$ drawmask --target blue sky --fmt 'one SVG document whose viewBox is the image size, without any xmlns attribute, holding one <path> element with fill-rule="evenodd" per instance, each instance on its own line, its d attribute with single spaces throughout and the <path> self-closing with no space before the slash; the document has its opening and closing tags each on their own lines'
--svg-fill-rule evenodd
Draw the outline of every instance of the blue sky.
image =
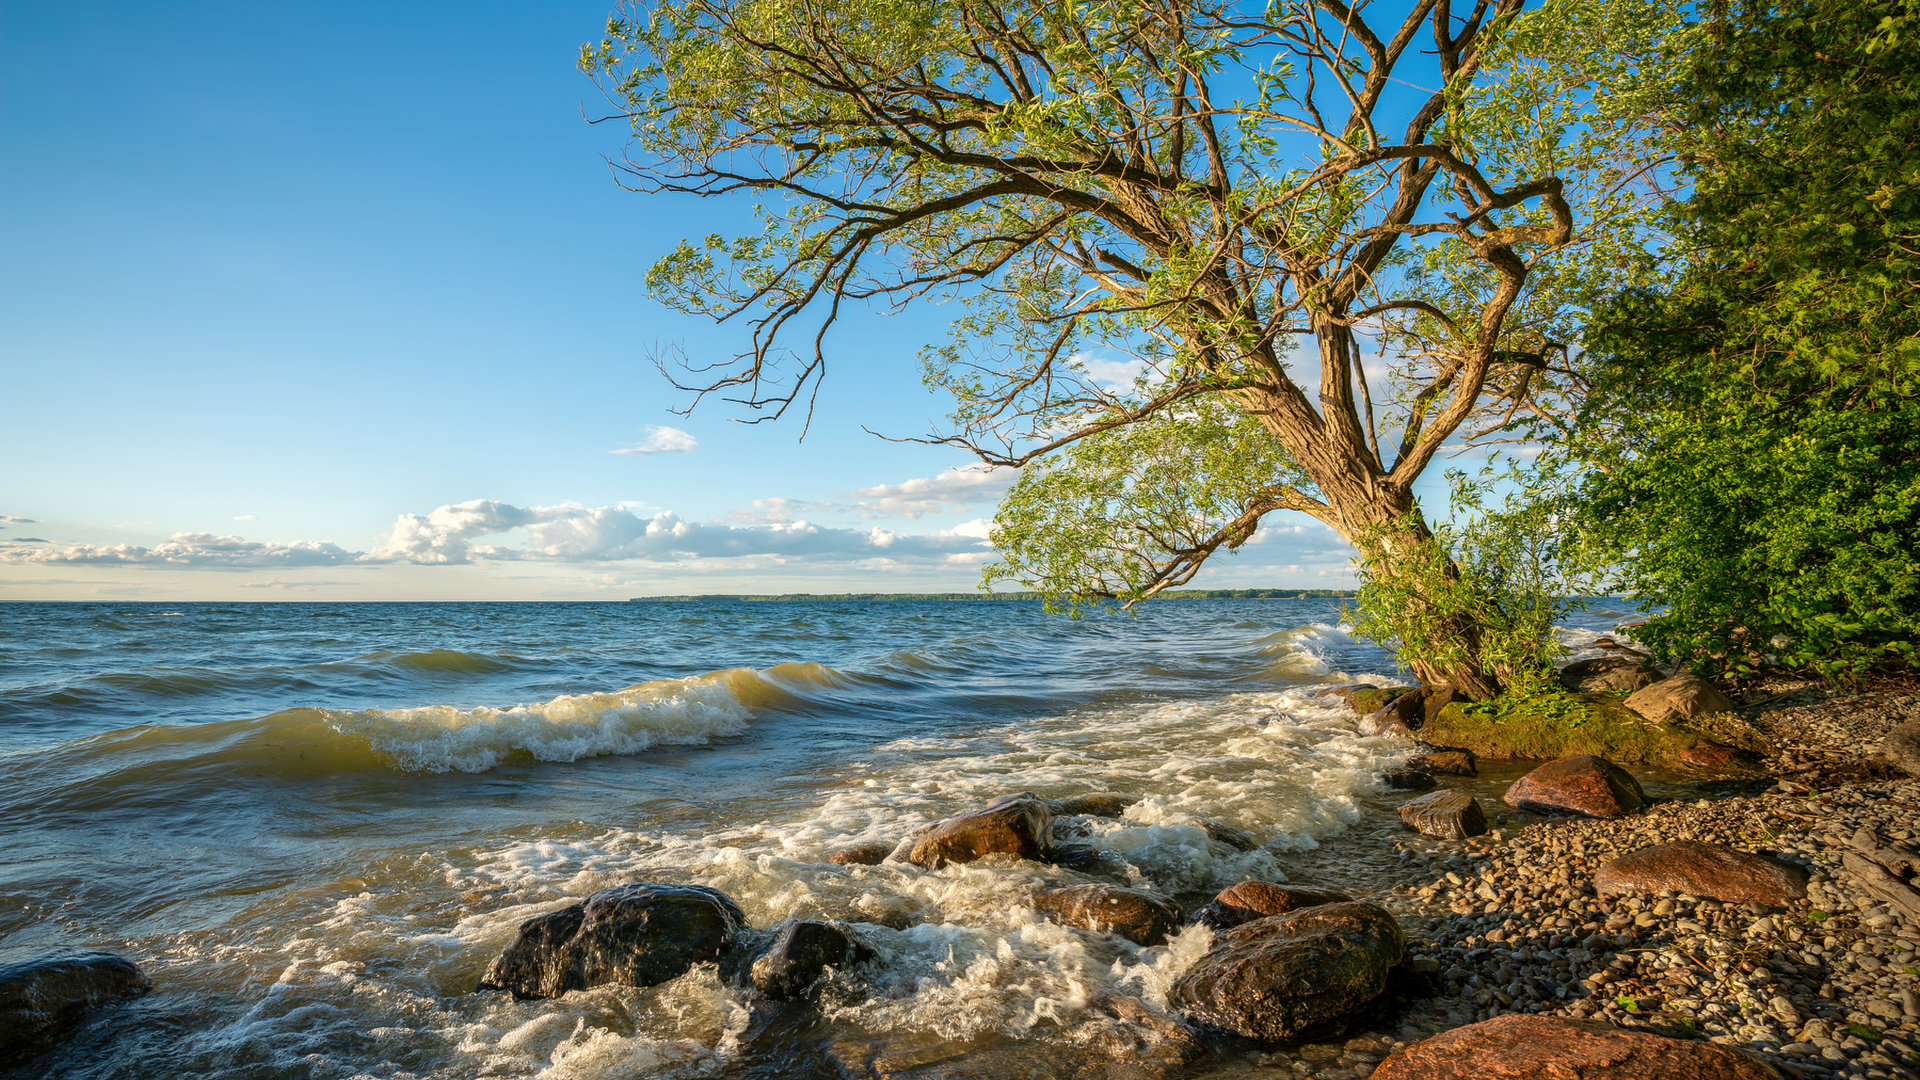
<svg viewBox="0 0 1920 1080">
<path fill-rule="evenodd" d="M 648 359 L 658 345 L 682 346 L 693 358 L 731 356 L 745 330 L 682 318 L 648 299 L 643 274 L 675 242 L 739 224 L 744 207 L 622 192 L 602 162 L 623 146 L 616 125 L 588 126 L 597 91 L 572 65 L 579 46 L 603 28 L 607 1 L 504 4 L 14 3 L 0 9 L 0 545 L 0 597 L 23 599 L 588 599 L 675 592 L 959 589 L 977 581 L 985 519 L 1005 478 L 951 471 L 969 463 L 952 450 L 878 441 L 861 427 L 914 436 L 936 427 L 944 404 L 919 385 L 915 349 L 940 334 L 946 312 L 849 319 L 838 332 L 819 411 L 804 442 L 797 422 L 742 425 L 717 406 L 678 416 L 685 403 Z M 1292 516 L 1195 584 L 1317 587 L 1348 584 L 1346 546 L 1317 522 Z"/>
</svg>

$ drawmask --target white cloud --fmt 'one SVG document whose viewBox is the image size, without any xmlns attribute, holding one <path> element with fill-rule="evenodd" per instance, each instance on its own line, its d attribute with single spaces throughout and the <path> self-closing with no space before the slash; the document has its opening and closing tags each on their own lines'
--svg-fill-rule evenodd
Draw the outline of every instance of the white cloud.
<svg viewBox="0 0 1920 1080">
<path fill-rule="evenodd" d="M 698 441 L 693 435 L 683 430 L 667 426 L 649 425 L 645 438 L 634 446 L 613 450 L 608 453 L 619 455 L 648 455 L 666 453 L 692 453 L 698 449 Z"/>
<path fill-rule="evenodd" d="M 449 564 L 489 560 L 580 562 L 635 560 L 666 562 L 688 559 L 733 559 L 759 557 L 848 559 L 876 556 L 933 558 L 980 549 L 980 537 L 957 531 L 908 535 L 880 529 L 829 528 L 801 520 L 750 525 L 689 521 L 667 511 L 643 518 L 622 507 L 561 506 L 520 508 L 491 499 L 439 507 L 427 514 L 402 514 L 387 539 L 366 555 L 362 561 Z M 517 545 L 479 543 L 518 530 L 525 540 Z"/>
<path fill-rule="evenodd" d="M 242 522 L 249 522 L 257 520 L 257 515 L 249 514 L 234 516 L 232 520 Z"/>
<path fill-rule="evenodd" d="M 1136 379 L 1148 369 L 1146 362 L 1138 359 L 1119 361 L 1100 358 L 1086 353 L 1076 353 L 1068 359 L 1082 368 L 1091 383 L 1111 391 L 1122 391 L 1132 388 Z"/>
<path fill-rule="evenodd" d="M 0 515 L 0 523 L 15 524 L 32 524 L 36 523 L 35 519 L 11 515 Z"/>
<path fill-rule="evenodd" d="M 1003 497 L 1017 474 L 1016 470 L 974 467 L 965 469 L 953 469 L 934 477 L 911 479 L 898 484 L 867 487 L 847 493 L 864 518 L 890 517 L 916 519 L 925 514 L 995 504 Z"/>
<path fill-rule="evenodd" d="M 0 544 L 0 562 L 43 564 L 80 564 L 135 565 L 201 569 L 247 569 L 337 565 L 354 561 L 359 555 L 331 543 L 308 541 L 280 544 L 246 540 L 241 537 L 203 533 L 176 533 L 166 542 L 150 547 L 125 544 L 98 545 L 78 543 L 28 547 Z"/>
</svg>

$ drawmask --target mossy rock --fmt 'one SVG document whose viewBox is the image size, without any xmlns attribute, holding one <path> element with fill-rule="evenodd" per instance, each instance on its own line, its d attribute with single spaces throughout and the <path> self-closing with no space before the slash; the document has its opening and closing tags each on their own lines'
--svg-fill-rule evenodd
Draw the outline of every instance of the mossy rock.
<svg viewBox="0 0 1920 1080">
<path fill-rule="evenodd" d="M 1514 706 L 1500 716 L 1459 703 L 1448 704 L 1420 730 L 1420 738 L 1430 744 L 1470 749 L 1483 758 L 1550 760 L 1573 754 L 1589 754 L 1620 764 L 1679 765 L 1681 753 L 1706 740 L 1697 733 L 1677 725 L 1650 722 L 1626 707 L 1619 696 L 1606 693 L 1572 693 L 1556 699 L 1559 709 L 1530 710 L 1523 706 Z"/>
<path fill-rule="evenodd" d="M 1390 703 L 1397 698 L 1419 688 L 1401 686 L 1393 687 L 1368 688 L 1357 690 L 1347 697 L 1348 703 L 1355 713 L 1361 716 L 1369 715 Z"/>
</svg>

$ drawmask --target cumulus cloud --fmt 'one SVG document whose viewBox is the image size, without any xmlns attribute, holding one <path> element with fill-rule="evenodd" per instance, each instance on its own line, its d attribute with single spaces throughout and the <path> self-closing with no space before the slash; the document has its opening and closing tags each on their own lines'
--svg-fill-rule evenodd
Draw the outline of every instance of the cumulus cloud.
<svg viewBox="0 0 1920 1080">
<path fill-rule="evenodd" d="M 911 479 L 898 484 L 872 486 L 847 493 L 864 518 L 888 517 L 916 519 L 925 514 L 996 504 L 1005 494 L 1017 474 L 1016 470 L 976 468 L 954 469 L 933 477 Z"/>
<path fill-rule="evenodd" d="M 667 453 L 691 453 L 699 449 L 697 439 L 691 434 L 683 430 L 667 426 L 649 425 L 645 438 L 633 446 L 613 450 L 608 453 L 619 455 L 647 455 Z"/>
<path fill-rule="evenodd" d="M 124 543 L 105 545 L 74 543 L 39 546 L 0 545 L 0 563 L 130 565 L 200 569 L 233 570 L 338 565 L 356 560 L 360 555 L 328 542 L 304 541 L 282 544 L 246 540 L 240 537 L 200 532 L 175 534 L 167 541 L 149 548 Z"/>
<path fill-rule="evenodd" d="M 803 521 L 743 525 L 690 521 L 667 511 L 643 517 L 624 507 L 557 506 L 522 508 L 491 499 L 440 507 L 426 514 L 403 514 L 386 540 L 364 556 L 363 561 L 448 564 L 490 560 L 522 560 L 574 562 L 743 558 L 761 556 L 802 558 L 937 557 L 980 549 L 980 537 L 956 531 L 907 535 L 881 529 L 830 528 Z M 519 530 L 525 541 L 515 544 L 480 542 Z"/>
<path fill-rule="evenodd" d="M 1111 391 L 1120 391 L 1130 389 L 1137 378 L 1147 370 L 1146 362 L 1138 359 L 1126 360 L 1114 360 L 1101 358 L 1087 353 L 1076 353 L 1068 359 L 1084 371 L 1088 380 L 1098 386 Z"/>
</svg>

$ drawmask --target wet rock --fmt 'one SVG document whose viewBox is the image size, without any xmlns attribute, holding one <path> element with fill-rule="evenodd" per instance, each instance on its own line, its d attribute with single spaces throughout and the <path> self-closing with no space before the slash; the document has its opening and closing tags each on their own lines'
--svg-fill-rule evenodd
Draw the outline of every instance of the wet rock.
<svg viewBox="0 0 1920 1080">
<path fill-rule="evenodd" d="M 1407 737 L 1425 719 L 1422 704 L 1424 692 L 1416 689 L 1396 696 L 1379 708 L 1363 717 L 1357 726 L 1359 734 L 1371 736 Z"/>
<path fill-rule="evenodd" d="M 1487 817 L 1475 798 L 1466 792 L 1449 789 L 1436 791 L 1412 800 L 1399 808 L 1402 821 L 1426 835 L 1449 840 L 1459 840 L 1486 833 L 1488 829 Z"/>
<path fill-rule="evenodd" d="M 1090 844 L 1078 843 L 1061 843 L 1055 845 L 1047 858 L 1048 863 L 1091 876 L 1125 876 L 1130 868 L 1124 859 L 1113 851 Z"/>
<path fill-rule="evenodd" d="M 835 923 L 815 920 L 801 920 L 788 923 L 780 929 L 770 949 L 754 961 L 750 970 L 751 982 L 765 995 L 776 1000 L 788 1000 L 803 996 L 829 969 L 850 965 L 872 957 L 872 951 L 860 943 L 848 929 Z"/>
<path fill-rule="evenodd" d="M 1093 792 L 1053 801 L 1050 806 L 1052 814 L 1064 816 L 1080 815 L 1109 818 L 1121 818 L 1126 809 L 1139 801 L 1141 797 L 1107 792 Z"/>
<path fill-rule="evenodd" d="M 948 863 L 968 863 L 990 854 L 1009 854 L 1036 861 L 1045 860 L 1051 849 L 1051 811 L 1047 803 L 1029 792 L 997 797 L 979 811 L 946 819 L 917 841 L 909 854 L 910 861 L 925 868 L 936 869 Z"/>
<path fill-rule="evenodd" d="M 1503 799 L 1508 805 L 1524 811 L 1547 814 L 1572 813 L 1597 818 L 1614 818 L 1638 811 L 1645 803 L 1645 795 L 1637 781 L 1619 766 L 1590 755 L 1573 755 L 1543 764 L 1511 785 Z"/>
<path fill-rule="evenodd" d="M 1891 765 L 1910 776 L 1920 777 L 1920 719 L 1906 721 L 1893 727 L 1881 742 L 1879 752 Z"/>
<path fill-rule="evenodd" d="M 1683 671 L 1675 675 L 1640 689 L 1626 698 L 1624 704 L 1630 709 L 1651 721 L 1659 722 L 1674 719 L 1683 719 L 1731 711 L 1733 703 L 1714 686 L 1690 672 Z"/>
<path fill-rule="evenodd" d="M 1215 820 L 1208 819 L 1198 822 L 1209 839 L 1237 851 L 1245 852 L 1254 850 L 1258 845 L 1250 834 L 1234 826 Z"/>
<path fill-rule="evenodd" d="M 680 976 L 697 963 L 714 960 L 730 948 L 746 921 L 739 907 L 724 894 L 706 887 L 635 883 L 595 892 L 579 904 L 523 922 L 513 943 L 489 965 L 478 989 L 507 989 L 518 998 L 554 998 L 568 991 L 607 984 L 649 987 Z"/>
<path fill-rule="evenodd" d="M 1118 935 L 1138 944 L 1149 946 L 1160 944 L 1180 924 L 1180 911 L 1171 901 L 1149 892 L 1115 885 L 1090 883 L 1063 888 L 1040 890 L 1031 901 L 1036 910 L 1062 924 Z"/>
<path fill-rule="evenodd" d="M 1560 684 L 1570 692 L 1609 692 L 1632 693 L 1660 681 L 1660 675 L 1648 662 L 1631 657 L 1607 656 L 1583 660 L 1570 664 L 1559 673 Z"/>
<path fill-rule="evenodd" d="M 1390 789 L 1409 791 L 1429 791 L 1435 788 L 1438 783 L 1430 773 L 1416 769 L 1405 769 L 1383 774 L 1383 779 Z"/>
<path fill-rule="evenodd" d="M 1212 901 L 1196 913 L 1195 921 L 1219 931 L 1233 928 L 1255 920 L 1327 904 L 1352 902 L 1352 896 L 1339 892 L 1258 881 L 1244 881 L 1220 892 Z"/>
<path fill-rule="evenodd" d="M 152 984 L 133 962 L 105 952 L 76 952 L 56 954 L 0 966 L 0 1067 L 25 1062 L 55 1049 L 92 1008 L 149 993 Z"/>
<path fill-rule="evenodd" d="M 1472 751 L 1464 749 L 1443 748 L 1413 757 L 1408 762 L 1409 767 L 1447 775 L 1470 777 L 1477 776 L 1476 757 Z"/>
<path fill-rule="evenodd" d="M 897 842 L 889 841 L 877 841 L 852 846 L 838 850 L 829 856 L 830 863 L 844 865 L 879 865 L 897 848 Z"/>
<path fill-rule="evenodd" d="M 1405 943 L 1399 924 L 1389 912 L 1373 904 L 1349 902 L 1315 906 L 1291 913 L 1259 919 L 1221 933 L 1211 950 L 1174 984 L 1169 999 L 1197 1023 L 1262 1042 L 1292 1042 L 1343 1026 L 1348 1017 L 1384 991 L 1389 972 L 1401 959 Z"/>
<path fill-rule="evenodd" d="M 1808 872 L 1793 864 L 1712 844 L 1683 840 L 1638 850 L 1601 866 L 1594 876 L 1595 888 L 1603 893 L 1657 892 L 1667 890 L 1734 903 L 1784 905 L 1805 898 Z"/>
<path fill-rule="evenodd" d="M 1583 1080 L 1786 1080 L 1786 1075 L 1754 1055 L 1710 1043 L 1622 1030 L 1606 1024 L 1510 1013 L 1440 1034 L 1395 1051 L 1372 1074 L 1373 1080 L 1530 1080 L 1565 1077 Z"/>
</svg>

